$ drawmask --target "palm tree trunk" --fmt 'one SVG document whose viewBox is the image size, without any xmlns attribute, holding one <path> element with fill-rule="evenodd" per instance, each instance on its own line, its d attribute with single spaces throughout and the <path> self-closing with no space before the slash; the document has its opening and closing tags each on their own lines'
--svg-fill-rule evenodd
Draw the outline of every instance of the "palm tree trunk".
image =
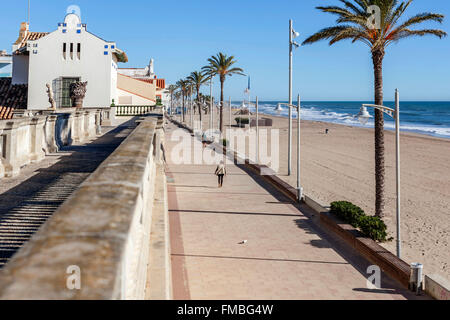
<svg viewBox="0 0 450 320">
<path fill-rule="evenodd" d="M 220 106 L 220 130 L 222 136 L 224 126 L 223 125 L 223 110 L 224 92 L 224 87 L 225 77 L 221 77 L 220 79 L 221 85 L 221 89 Z"/>
<path fill-rule="evenodd" d="M 383 112 L 379 110 L 375 110 L 375 170 L 376 190 L 375 213 L 376 216 L 380 217 L 384 217 L 385 195 L 385 163 L 384 128 L 384 119 Z M 379 49 L 372 52 L 373 65 L 374 69 L 375 89 L 375 105 L 383 105 L 383 74 L 382 69 L 384 54 L 385 54 L 384 49 Z"/>
<path fill-rule="evenodd" d="M 182 112 L 183 118 L 183 122 L 185 122 L 185 96 L 183 93 L 183 103 Z"/>
</svg>

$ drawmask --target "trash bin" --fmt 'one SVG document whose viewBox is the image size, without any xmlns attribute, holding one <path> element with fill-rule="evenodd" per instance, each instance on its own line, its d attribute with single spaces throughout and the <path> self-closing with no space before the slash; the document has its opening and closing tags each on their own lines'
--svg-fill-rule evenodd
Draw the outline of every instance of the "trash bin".
<svg viewBox="0 0 450 320">
<path fill-rule="evenodd" d="M 423 265 L 419 263 L 413 263 L 411 264 L 410 275 L 410 285 L 409 283 L 410 290 L 416 292 L 417 295 L 419 295 L 423 289 Z"/>
</svg>

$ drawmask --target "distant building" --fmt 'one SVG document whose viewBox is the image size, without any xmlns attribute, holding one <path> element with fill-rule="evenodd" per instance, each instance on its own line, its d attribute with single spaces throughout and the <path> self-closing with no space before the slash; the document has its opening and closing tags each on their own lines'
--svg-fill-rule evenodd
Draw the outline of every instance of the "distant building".
<svg viewBox="0 0 450 320">
<path fill-rule="evenodd" d="M 87 31 L 86 24 L 82 24 L 78 14 L 67 14 L 63 23 L 59 23 L 57 30 L 50 33 L 38 32 L 30 32 L 28 23 L 22 23 L 18 38 L 13 46 L 13 64 L 11 85 L 28 85 L 27 109 L 45 109 L 49 107 L 48 97 L 46 91 L 46 83 L 50 84 L 54 92 L 57 108 L 71 107 L 71 101 L 69 95 L 69 87 L 72 82 L 79 81 L 88 81 L 86 96 L 84 100 L 84 107 L 105 107 L 110 105 L 113 99 L 117 100 L 117 62 L 127 62 L 126 54 L 118 48 L 115 42 L 106 41 Z"/>
<path fill-rule="evenodd" d="M 151 58 L 149 65 L 144 68 L 118 68 L 118 105 L 155 105 L 159 98 L 163 104 L 166 97 L 165 91 L 166 85 L 164 79 L 158 79 L 154 71 L 154 60 Z"/>
<path fill-rule="evenodd" d="M 156 79 L 156 75 L 154 72 L 154 61 L 153 57 L 150 61 L 149 65 L 144 68 L 119 68 L 118 72 L 121 74 L 131 77 L 135 78 L 144 79 Z"/>
</svg>

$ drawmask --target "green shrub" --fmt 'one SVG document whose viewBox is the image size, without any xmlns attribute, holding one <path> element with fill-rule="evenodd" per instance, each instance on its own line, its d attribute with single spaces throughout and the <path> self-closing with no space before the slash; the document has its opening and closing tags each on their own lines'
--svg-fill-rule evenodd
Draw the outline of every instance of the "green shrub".
<svg viewBox="0 0 450 320">
<path fill-rule="evenodd" d="M 228 143 L 228 140 L 226 139 L 222 139 L 222 145 L 225 147 L 227 147 Z"/>
<path fill-rule="evenodd" d="M 249 118 L 240 117 L 236 117 L 235 120 L 236 121 L 238 125 L 242 125 L 249 124 Z"/>
<path fill-rule="evenodd" d="M 349 202 L 345 201 L 335 202 L 331 203 L 331 211 L 344 221 L 352 225 L 353 227 L 358 228 L 360 219 L 365 215 L 363 210 L 357 206 Z"/>
<path fill-rule="evenodd" d="M 371 216 L 367 216 L 361 208 L 349 202 L 345 201 L 340 201 L 331 203 L 331 212 L 347 223 L 351 224 L 354 228 L 359 228 L 364 235 L 376 241 L 382 242 L 387 241 L 387 227 L 383 220 L 378 217 Z"/>
<path fill-rule="evenodd" d="M 360 220 L 359 227 L 364 235 L 376 241 L 382 242 L 386 241 L 387 235 L 387 227 L 385 223 L 379 217 L 371 216 L 363 216 Z"/>
</svg>

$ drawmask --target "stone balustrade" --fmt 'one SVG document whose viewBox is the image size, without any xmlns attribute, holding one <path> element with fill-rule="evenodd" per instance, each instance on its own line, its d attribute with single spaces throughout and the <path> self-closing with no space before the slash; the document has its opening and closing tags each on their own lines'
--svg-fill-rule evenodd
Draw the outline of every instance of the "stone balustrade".
<svg viewBox="0 0 450 320">
<path fill-rule="evenodd" d="M 158 109 L 161 109 L 161 107 L 153 106 L 132 106 L 120 105 L 114 107 L 116 111 L 115 115 L 118 116 L 136 116 L 145 115 L 150 113 Z"/>
<path fill-rule="evenodd" d="M 147 117 L 138 120 L 139 124 L 122 143 L 72 195 L 53 215 L 49 220 L 10 261 L 0 272 L 0 299 L 144 299 L 149 281 L 148 275 L 151 247 L 150 235 L 158 231 L 151 228 L 152 217 L 155 213 L 154 198 L 161 186 L 156 185 L 156 176 L 165 178 L 162 169 L 163 149 L 162 144 L 164 139 L 162 117 Z M 153 245 L 153 250 L 165 246 L 158 242 Z"/>
<path fill-rule="evenodd" d="M 0 178 L 5 177 L 11 177 L 19 174 L 20 168 L 30 163 L 42 160 L 46 154 L 57 152 L 63 146 L 70 145 L 74 142 L 82 142 L 95 137 L 101 133 L 102 113 L 102 109 L 87 109 L 77 110 L 73 109 L 60 112 L 53 113 L 49 111 L 42 111 L 26 116 L 19 117 L 8 120 L 0 120 Z"/>
</svg>

